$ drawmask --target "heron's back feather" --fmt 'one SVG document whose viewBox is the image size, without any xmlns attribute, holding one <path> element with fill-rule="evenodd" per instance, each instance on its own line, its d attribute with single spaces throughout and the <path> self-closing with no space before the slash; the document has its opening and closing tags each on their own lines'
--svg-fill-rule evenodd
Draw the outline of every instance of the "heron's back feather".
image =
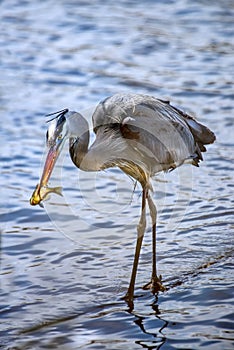
<svg viewBox="0 0 234 350">
<path fill-rule="evenodd" d="M 144 163 L 147 170 L 152 175 L 162 170 L 166 171 L 174 168 L 186 162 L 198 166 L 199 161 L 203 159 L 201 153 L 206 150 L 204 145 L 214 142 L 215 138 L 214 133 L 193 118 L 177 108 L 170 105 L 169 101 L 164 101 L 150 96 L 137 94 L 117 94 L 106 99 L 98 105 L 93 115 L 93 126 L 96 133 L 105 125 L 105 132 L 115 134 L 117 140 L 121 138 L 125 140 L 125 156 L 136 163 Z M 110 152 L 112 151 L 110 146 Z"/>
<path fill-rule="evenodd" d="M 203 159 L 202 154 L 206 149 L 204 145 L 214 142 L 215 136 L 213 132 L 190 116 L 177 108 L 170 105 L 169 101 L 164 101 L 150 96 L 137 94 L 117 94 L 100 102 L 93 114 L 93 128 L 97 138 L 88 150 L 88 137 L 84 136 L 82 141 L 82 136 L 75 139 L 71 139 L 70 146 L 70 152 L 73 160 L 77 166 L 86 171 L 95 171 L 104 169 L 110 167 L 117 166 L 144 185 L 149 184 L 149 178 L 159 172 L 164 171 L 172 170 L 184 163 L 189 163 L 198 166 L 199 161 Z M 82 155 L 77 159 L 76 154 L 80 152 L 81 147 Z M 82 125 L 82 121 L 77 119 L 77 123 Z"/>
</svg>

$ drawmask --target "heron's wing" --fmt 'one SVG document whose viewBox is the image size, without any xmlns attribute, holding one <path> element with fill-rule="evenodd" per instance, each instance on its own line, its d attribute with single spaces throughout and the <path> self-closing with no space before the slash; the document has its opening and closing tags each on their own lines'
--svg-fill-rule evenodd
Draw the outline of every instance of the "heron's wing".
<svg viewBox="0 0 234 350">
<path fill-rule="evenodd" d="M 134 158 L 150 163 L 154 164 L 154 169 L 157 163 L 165 170 L 178 166 L 189 159 L 194 165 L 198 165 L 199 160 L 202 160 L 201 152 L 205 150 L 204 144 L 210 143 L 214 141 L 214 134 L 207 128 L 194 119 L 173 106 L 167 101 L 163 101 L 150 96 L 137 94 L 116 94 L 100 103 L 97 107 L 93 115 L 93 121 L 94 131 L 97 132 L 99 128 L 105 127 L 108 133 L 112 131 L 117 137 L 120 136 L 126 141 L 126 149 L 134 159 L 133 149 L 137 153 Z"/>
<path fill-rule="evenodd" d="M 205 126 L 195 120 L 195 119 L 179 109 L 171 105 L 169 101 L 164 101 L 147 95 L 137 94 L 129 94 L 124 93 L 120 94 L 116 94 L 107 98 L 98 105 L 93 115 L 93 122 L 94 130 L 101 125 L 113 123 L 121 124 L 126 117 L 137 115 L 143 120 L 147 116 L 154 118 L 165 120 L 170 120 L 176 127 L 185 123 L 188 126 L 196 141 L 201 147 L 201 152 L 204 145 L 205 144 L 213 143 L 215 139 L 214 133 Z"/>
<path fill-rule="evenodd" d="M 128 144 L 132 146 L 136 151 L 141 153 L 145 160 L 148 159 L 148 163 L 152 163 L 155 173 L 160 166 L 162 171 L 174 168 L 187 160 L 193 161 L 198 157 L 201 159 L 200 153 L 198 155 L 194 138 L 190 129 L 185 121 L 178 113 L 179 112 L 173 110 L 169 104 L 155 99 L 151 99 L 149 100 L 134 106 L 134 109 L 128 109 L 127 116 L 122 121 L 120 129 L 123 137 L 128 140 Z"/>
<path fill-rule="evenodd" d="M 209 144 L 213 143 L 216 139 L 215 135 L 209 128 L 202 124 L 186 113 L 177 108 L 173 106 L 171 106 L 185 121 L 188 125 L 193 135 L 195 140 L 199 146 L 202 152 L 206 151 L 205 144 Z"/>
</svg>

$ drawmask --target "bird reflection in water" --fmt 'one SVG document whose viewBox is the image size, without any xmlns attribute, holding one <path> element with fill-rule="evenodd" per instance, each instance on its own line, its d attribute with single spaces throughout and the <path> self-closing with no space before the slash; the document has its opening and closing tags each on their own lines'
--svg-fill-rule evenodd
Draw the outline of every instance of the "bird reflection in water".
<svg viewBox="0 0 234 350">
<path fill-rule="evenodd" d="M 190 116 L 167 102 L 150 96 L 138 94 L 117 94 L 99 103 L 92 116 L 93 128 L 97 138 L 89 148 L 89 140 L 90 136 L 88 122 L 80 113 L 66 109 L 54 114 L 47 132 L 47 145 L 49 149 L 40 181 L 30 200 L 31 205 L 40 204 L 47 189 L 51 192 L 48 183 L 57 159 L 66 140 L 69 139 L 69 149 L 71 158 L 74 164 L 83 171 L 98 171 L 113 167 L 118 167 L 125 173 L 141 184 L 142 188 L 142 199 L 140 219 L 137 228 L 137 239 L 131 276 L 129 286 L 124 299 L 133 307 L 134 289 L 139 258 L 143 239 L 146 227 L 146 206 L 148 205 L 152 223 L 152 273 L 150 282 L 145 285 L 144 289 L 150 289 L 154 294 L 165 290 L 161 277 L 157 275 L 156 264 L 156 227 L 157 211 L 151 195 L 153 190 L 151 180 L 156 174 L 162 171 L 170 171 L 185 163 L 199 166 L 199 162 L 203 160 L 202 153 L 206 151 L 205 145 L 215 142 L 215 136 L 213 132 Z"/>
</svg>

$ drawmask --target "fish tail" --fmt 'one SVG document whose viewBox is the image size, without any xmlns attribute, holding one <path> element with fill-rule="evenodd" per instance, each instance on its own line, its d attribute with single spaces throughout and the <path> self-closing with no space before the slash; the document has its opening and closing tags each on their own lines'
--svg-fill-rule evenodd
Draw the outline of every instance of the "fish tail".
<svg viewBox="0 0 234 350">
<path fill-rule="evenodd" d="M 62 187 L 55 187 L 53 190 L 53 192 L 57 194 L 58 195 L 63 196 L 62 191 Z"/>
</svg>

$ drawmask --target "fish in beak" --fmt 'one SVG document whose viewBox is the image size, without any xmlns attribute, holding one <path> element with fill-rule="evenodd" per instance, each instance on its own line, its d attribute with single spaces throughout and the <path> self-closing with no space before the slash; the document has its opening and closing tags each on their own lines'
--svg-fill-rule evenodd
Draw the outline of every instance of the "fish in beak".
<svg viewBox="0 0 234 350">
<path fill-rule="evenodd" d="M 40 187 L 40 183 L 39 185 L 38 183 L 30 199 L 30 204 L 34 206 L 35 205 L 39 204 L 42 208 L 44 204 L 40 203 L 48 198 L 48 194 L 53 193 L 57 194 L 61 196 L 62 196 L 62 187 L 50 187 L 46 186 Z"/>
</svg>

